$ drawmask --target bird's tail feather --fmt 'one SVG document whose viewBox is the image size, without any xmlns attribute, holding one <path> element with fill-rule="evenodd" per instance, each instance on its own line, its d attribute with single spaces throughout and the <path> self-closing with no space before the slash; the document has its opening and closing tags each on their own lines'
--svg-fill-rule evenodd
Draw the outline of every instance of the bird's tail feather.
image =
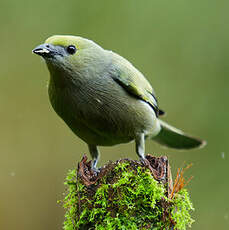
<svg viewBox="0 0 229 230">
<path fill-rule="evenodd" d="M 192 137 L 184 133 L 180 130 L 176 129 L 176 128 L 171 126 L 165 122 L 161 120 L 160 119 L 161 130 L 157 136 L 152 139 L 162 145 L 172 148 L 179 149 L 187 149 L 198 148 L 203 147 L 206 143 L 207 142 L 194 137 Z"/>
</svg>

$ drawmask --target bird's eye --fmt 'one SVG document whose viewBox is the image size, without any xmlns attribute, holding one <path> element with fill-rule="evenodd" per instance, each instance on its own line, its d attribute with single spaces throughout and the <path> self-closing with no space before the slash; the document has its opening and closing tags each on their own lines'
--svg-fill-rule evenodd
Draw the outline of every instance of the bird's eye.
<svg viewBox="0 0 229 230">
<path fill-rule="evenodd" d="M 67 50 L 68 53 L 72 55 L 76 52 L 76 47 L 73 45 L 69 45 L 66 50 Z"/>
</svg>

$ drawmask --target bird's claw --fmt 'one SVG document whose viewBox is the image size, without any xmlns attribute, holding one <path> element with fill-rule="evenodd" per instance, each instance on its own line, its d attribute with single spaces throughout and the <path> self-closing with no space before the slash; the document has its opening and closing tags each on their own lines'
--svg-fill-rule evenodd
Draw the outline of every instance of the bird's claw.
<svg viewBox="0 0 229 230">
<path fill-rule="evenodd" d="M 82 179 L 84 184 L 87 186 L 89 186 L 96 183 L 99 177 L 98 177 L 100 170 L 94 167 L 91 167 L 91 161 L 87 162 L 87 158 L 86 155 L 84 155 L 82 161 L 79 163 L 78 168 L 78 172 Z"/>
<path fill-rule="evenodd" d="M 149 159 L 143 158 L 140 159 L 140 160 L 143 165 L 148 168 L 149 168 L 149 169 L 154 177 L 156 180 L 157 178 L 157 171 L 153 168 L 148 160 Z"/>
</svg>

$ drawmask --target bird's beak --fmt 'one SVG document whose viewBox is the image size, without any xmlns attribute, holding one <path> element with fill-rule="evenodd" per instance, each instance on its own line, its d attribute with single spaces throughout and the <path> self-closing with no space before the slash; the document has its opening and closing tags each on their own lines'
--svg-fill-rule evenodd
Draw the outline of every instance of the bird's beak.
<svg viewBox="0 0 229 230">
<path fill-rule="evenodd" d="M 43 44 L 36 47 L 36 48 L 32 50 L 32 52 L 41 56 L 45 54 L 49 54 L 50 52 L 49 46 L 45 45 L 47 44 Z"/>
<path fill-rule="evenodd" d="M 51 57 L 53 53 L 53 51 L 50 45 L 48 44 L 42 44 L 38 46 L 34 49 L 31 51 L 34 53 L 45 58 L 46 57 Z"/>
</svg>

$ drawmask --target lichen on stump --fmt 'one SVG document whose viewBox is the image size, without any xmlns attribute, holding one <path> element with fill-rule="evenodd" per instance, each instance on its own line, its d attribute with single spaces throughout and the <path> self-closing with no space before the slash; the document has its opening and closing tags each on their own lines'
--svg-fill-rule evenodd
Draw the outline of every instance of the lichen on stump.
<svg viewBox="0 0 229 230">
<path fill-rule="evenodd" d="M 149 163 L 147 166 L 138 161 L 126 159 L 110 162 L 101 169 L 98 175 L 91 171 L 90 164 L 85 155 L 79 164 L 77 169 L 69 170 L 65 183 L 67 186 L 67 193 L 63 202 L 66 210 L 64 226 L 64 230 L 82 230 L 86 229 L 105 230 L 111 230 L 120 229 L 124 230 L 153 229 L 177 229 L 182 230 L 191 225 L 193 221 L 189 213 L 193 208 L 187 190 L 183 188 L 184 182 L 182 171 L 180 171 L 173 186 L 167 157 L 154 157 L 148 154 L 146 157 Z"/>
</svg>

